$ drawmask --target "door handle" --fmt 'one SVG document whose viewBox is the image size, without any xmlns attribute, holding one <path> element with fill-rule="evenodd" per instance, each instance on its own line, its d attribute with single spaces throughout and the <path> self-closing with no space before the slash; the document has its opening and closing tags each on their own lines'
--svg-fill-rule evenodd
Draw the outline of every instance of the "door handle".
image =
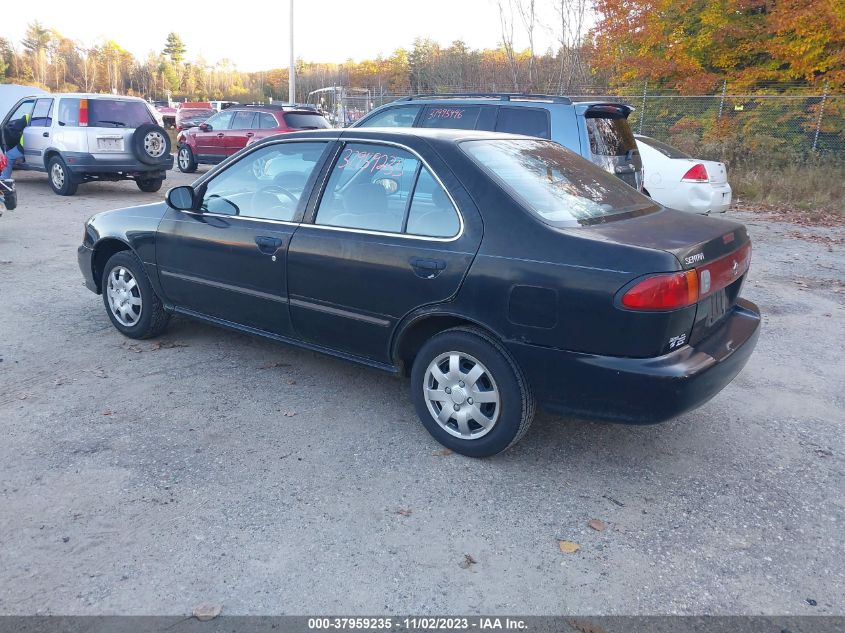
<svg viewBox="0 0 845 633">
<path fill-rule="evenodd" d="M 249 137 L 253 137 L 255 133 L 249 132 L 245 134 L 247 135 L 245 136 Z"/>
<path fill-rule="evenodd" d="M 49 132 L 45 132 L 47 131 L 43 132 L 42 136 L 45 137 L 49 137 Z"/>
<path fill-rule="evenodd" d="M 258 248 L 261 252 L 272 256 L 276 251 L 284 245 L 284 241 L 279 238 L 267 236 L 255 236 L 255 242 Z"/>
<path fill-rule="evenodd" d="M 224 137 L 224 133 L 221 132 L 217 134 L 218 139 L 219 138 L 223 138 Z"/>
<path fill-rule="evenodd" d="M 430 279 L 439 275 L 446 267 L 446 263 L 444 260 L 427 258 L 413 257 L 408 261 L 417 276 Z"/>
</svg>

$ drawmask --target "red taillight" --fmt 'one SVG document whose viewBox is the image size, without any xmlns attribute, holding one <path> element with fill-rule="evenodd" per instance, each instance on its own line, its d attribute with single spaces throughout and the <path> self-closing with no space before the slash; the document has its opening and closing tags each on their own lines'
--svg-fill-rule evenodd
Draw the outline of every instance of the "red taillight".
<svg viewBox="0 0 845 633">
<path fill-rule="evenodd" d="M 695 270 L 655 275 L 642 280 L 627 291 L 622 298 L 621 302 L 627 308 L 637 310 L 672 310 L 695 304 L 699 297 L 699 290 L 698 277 Z"/>
<path fill-rule="evenodd" d="M 79 121 L 78 125 L 81 127 L 87 127 L 89 122 L 88 99 L 80 99 L 79 108 Z"/>
<path fill-rule="evenodd" d="M 699 163 L 690 168 L 684 175 L 681 180 L 683 182 L 693 182 L 698 183 L 709 182 L 709 176 L 704 165 Z"/>
</svg>

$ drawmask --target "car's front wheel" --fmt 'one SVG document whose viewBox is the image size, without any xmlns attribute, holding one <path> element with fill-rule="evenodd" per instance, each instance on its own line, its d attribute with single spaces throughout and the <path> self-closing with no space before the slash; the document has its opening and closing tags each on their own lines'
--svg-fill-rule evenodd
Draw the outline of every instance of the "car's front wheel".
<svg viewBox="0 0 845 633">
<path fill-rule="evenodd" d="M 197 164 L 192 151 L 189 146 L 184 145 L 179 148 L 177 159 L 178 169 L 184 173 L 194 173 L 197 169 Z"/>
<path fill-rule="evenodd" d="M 48 167 L 48 176 L 51 187 L 56 194 L 64 196 L 70 196 L 75 194 L 78 188 L 78 184 L 71 173 L 68 169 L 63 159 L 59 156 L 54 156 L 49 160 Z"/>
<path fill-rule="evenodd" d="M 498 341 L 479 328 L 459 327 L 437 334 L 423 345 L 413 363 L 411 379 L 413 403 L 423 424 L 435 439 L 448 448 L 470 457 L 487 457 L 502 452 L 517 443 L 534 420 L 535 402 L 532 392 L 516 362 Z"/>
<path fill-rule="evenodd" d="M 102 292 L 104 304 L 108 315 L 114 326 L 123 334 L 131 338 L 144 339 L 156 336 L 164 330 L 169 320 L 169 313 L 166 312 L 160 299 L 155 293 L 139 258 L 130 251 L 120 251 L 109 259 L 103 271 L 102 282 Z"/>
</svg>

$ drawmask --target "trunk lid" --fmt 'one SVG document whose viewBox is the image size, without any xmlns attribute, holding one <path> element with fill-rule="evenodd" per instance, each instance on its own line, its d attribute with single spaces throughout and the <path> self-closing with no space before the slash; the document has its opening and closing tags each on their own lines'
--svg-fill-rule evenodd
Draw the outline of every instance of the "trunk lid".
<svg viewBox="0 0 845 633">
<path fill-rule="evenodd" d="M 597 238 L 623 244 L 669 252 L 677 258 L 680 270 L 694 271 L 698 281 L 698 299 L 692 327 L 683 335 L 683 342 L 694 344 L 707 336 L 735 306 L 750 263 L 751 245 L 745 226 L 737 222 L 666 209 L 648 215 L 591 226 L 584 229 Z M 655 270 L 654 273 L 672 272 Z"/>
<path fill-rule="evenodd" d="M 710 183 L 721 184 L 727 182 L 727 171 L 724 163 L 713 161 L 698 161 L 704 164 L 708 174 Z"/>
</svg>

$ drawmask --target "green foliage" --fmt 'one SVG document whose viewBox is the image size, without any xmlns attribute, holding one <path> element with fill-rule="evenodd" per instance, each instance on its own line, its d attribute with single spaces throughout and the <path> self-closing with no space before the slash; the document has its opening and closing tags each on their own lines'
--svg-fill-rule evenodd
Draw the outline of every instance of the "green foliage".
<svg viewBox="0 0 845 633">
<path fill-rule="evenodd" d="M 165 46 L 163 50 L 163 54 L 169 57 L 171 62 L 175 64 L 179 64 L 185 59 L 186 48 L 179 35 L 174 32 L 170 32 L 167 37 Z"/>
</svg>

